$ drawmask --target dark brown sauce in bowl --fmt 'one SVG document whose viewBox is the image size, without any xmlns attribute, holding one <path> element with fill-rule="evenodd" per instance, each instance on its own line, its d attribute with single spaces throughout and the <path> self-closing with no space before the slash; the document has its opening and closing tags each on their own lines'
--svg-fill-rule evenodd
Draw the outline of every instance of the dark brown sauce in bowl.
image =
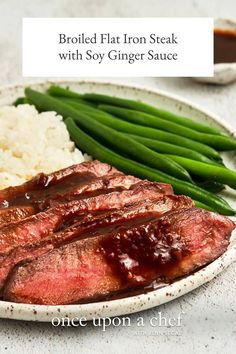
<svg viewBox="0 0 236 354">
<path fill-rule="evenodd" d="M 215 64 L 220 63 L 236 63 L 236 30 L 233 30 L 216 28 L 214 31 L 214 62 Z"/>
</svg>

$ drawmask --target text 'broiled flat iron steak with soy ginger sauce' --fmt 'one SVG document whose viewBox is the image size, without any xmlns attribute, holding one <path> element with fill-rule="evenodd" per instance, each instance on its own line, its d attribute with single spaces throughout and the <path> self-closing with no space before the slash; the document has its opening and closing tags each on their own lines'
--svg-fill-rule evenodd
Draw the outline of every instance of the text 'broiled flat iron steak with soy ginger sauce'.
<svg viewBox="0 0 236 354">
<path fill-rule="evenodd" d="M 93 237 L 86 238 L 68 244 L 39 257 L 30 263 L 16 267 L 8 281 L 4 290 L 3 299 L 9 301 L 40 304 L 66 304 L 101 299 L 111 294 L 146 285 L 156 279 L 163 278 L 169 281 L 189 273 L 219 257 L 227 248 L 230 235 L 235 226 L 233 222 L 227 218 L 214 213 L 196 208 L 190 208 L 168 213 L 160 218 L 154 217 L 146 221 L 132 225 L 127 229 L 110 232 Z"/>
</svg>

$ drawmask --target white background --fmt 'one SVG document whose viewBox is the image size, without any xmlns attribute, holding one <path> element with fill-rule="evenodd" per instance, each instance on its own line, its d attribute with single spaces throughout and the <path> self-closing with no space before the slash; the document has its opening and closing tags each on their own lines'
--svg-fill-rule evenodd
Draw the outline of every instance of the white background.
<svg viewBox="0 0 236 354">
<path fill-rule="evenodd" d="M 236 343 L 236 305 L 235 301 L 236 287 L 236 264 L 232 264 L 229 268 L 214 280 L 189 294 L 163 306 L 130 316 L 134 320 L 141 315 L 146 321 L 161 311 L 167 316 L 176 316 L 183 310 L 186 314 L 182 333 L 180 337 L 170 336 L 152 336 L 153 327 L 145 326 L 146 335 L 138 337 L 134 335 L 134 328 L 111 328 L 104 333 L 90 326 L 83 330 L 76 328 L 72 329 L 54 328 L 49 324 L 39 323 L 31 323 L 8 320 L 0 320 L 0 353 L 33 353 L 52 353 L 62 354 L 66 353 L 101 354 L 112 353 L 151 354 L 155 353 L 170 354 L 200 354 L 204 353 L 221 354 L 228 354 L 235 353 Z M 230 0 L 134 0 L 33 0 L 0 0 L 0 85 L 29 81 L 29 79 L 22 78 L 21 67 L 21 31 L 22 17 L 45 17 L 114 16 L 118 17 L 127 16 L 141 17 L 166 16 L 208 16 L 231 18 L 236 15 L 236 0 Z M 177 94 L 196 103 L 220 116 L 236 128 L 236 83 L 225 87 L 199 84 L 187 78 L 110 78 L 116 82 L 135 83 L 164 90 L 171 93 Z"/>
<path fill-rule="evenodd" d="M 44 76 L 49 77 L 87 76 L 94 77 L 125 76 L 129 77 L 134 76 L 146 77 L 157 76 L 170 77 L 187 76 L 213 76 L 213 20 L 205 18 L 140 18 L 136 19 L 132 18 L 105 18 L 70 19 L 66 18 L 48 19 L 25 18 L 23 22 L 23 76 L 34 77 Z M 60 44 L 59 34 L 65 34 L 69 37 L 76 37 L 83 33 L 90 38 L 97 33 L 97 44 Z M 145 53 L 142 60 L 138 60 L 133 63 L 123 60 L 110 60 L 107 55 L 112 49 L 124 53 Z M 173 33 L 178 39 L 178 44 L 150 44 L 149 38 L 152 33 L 160 37 L 171 37 Z M 147 54 L 150 49 L 155 53 L 177 53 L 178 60 L 148 60 Z M 146 44 L 123 44 L 124 32 L 133 37 L 145 37 L 147 40 Z M 82 54 L 83 60 L 61 60 L 58 53 L 75 52 L 76 48 Z M 122 42 L 118 44 L 100 43 L 100 34 L 110 33 L 114 37 L 120 37 Z M 86 60 L 86 50 L 90 50 L 94 53 L 104 53 L 104 58 L 99 64 L 99 60 Z"/>
</svg>

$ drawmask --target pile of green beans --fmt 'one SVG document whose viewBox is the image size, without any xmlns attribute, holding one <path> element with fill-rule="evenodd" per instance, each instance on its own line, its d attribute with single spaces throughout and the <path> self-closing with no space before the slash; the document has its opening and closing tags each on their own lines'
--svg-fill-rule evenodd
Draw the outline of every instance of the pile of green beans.
<svg viewBox="0 0 236 354">
<path fill-rule="evenodd" d="M 165 154 L 172 154 L 186 157 L 195 160 L 212 164 L 218 165 L 220 163 L 214 161 L 202 154 L 189 148 L 186 148 L 182 146 L 176 145 L 169 143 L 163 141 L 146 138 L 142 136 L 125 133 L 128 136 L 144 145 L 157 152 Z M 94 107 L 88 106 L 81 101 L 75 100 L 65 97 L 61 97 L 62 101 L 79 110 L 85 112 L 94 118 L 99 120 L 99 116 L 103 118 L 102 122 L 107 124 L 108 126 L 112 127 L 113 116 Z M 126 125 L 126 129 L 128 129 L 128 125 Z M 142 129 L 139 129 L 140 134 Z M 104 116 L 107 118 L 104 120 Z M 119 129 L 119 126 L 115 127 Z"/>
<path fill-rule="evenodd" d="M 162 171 L 166 172 L 173 176 L 186 181 L 192 182 L 191 178 L 187 171 L 180 165 L 167 157 L 152 150 L 141 144 L 135 140 L 125 135 L 120 133 L 109 127 L 103 125 L 99 122 L 87 115 L 80 112 L 78 115 L 77 111 L 63 103 L 59 103 L 61 105 L 57 104 L 57 112 L 65 117 L 68 116 L 73 116 L 73 117 L 83 129 L 96 138 L 107 144 L 121 153 L 126 155 L 132 158 L 137 161 L 144 162 L 148 166 L 159 169 Z M 52 105 L 54 99 L 48 96 Z M 38 105 L 40 109 L 44 109 L 42 106 Z M 68 107 L 66 113 L 65 112 L 65 107 Z"/>
<path fill-rule="evenodd" d="M 121 98 L 100 94 L 91 93 L 86 94 L 80 95 L 82 99 L 93 102 L 99 104 L 103 104 L 103 103 L 130 109 L 147 113 L 164 119 L 178 124 L 182 126 L 185 126 L 197 131 L 205 133 L 221 135 L 225 135 L 219 130 L 200 123 L 196 122 L 185 117 L 180 116 L 152 106 L 139 101 L 137 101 Z"/>
<path fill-rule="evenodd" d="M 212 159 L 217 161 L 221 161 L 220 154 L 214 149 L 206 145 L 189 139 L 175 134 L 160 130 L 131 123 L 125 121 L 121 119 L 115 117 L 100 110 L 90 107 L 84 108 L 84 105 L 79 103 L 70 103 L 67 101 L 63 101 L 78 110 L 89 113 L 90 117 L 92 117 L 101 123 L 121 132 L 151 139 L 158 141 L 165 142 L 189 149 L 195 151 Z"/>
<path fill-rule="evenodd" d="M 236 149 L 236 140 L 230 137 L 221 135 L 212 134 L 208 134 L 196 131 L 187 127 L 171 122 L 161 118 L 156 117 L 146 113 L 114 106 L 106 105 L 99 105 L 98 108 L 115 116 L 123 119 L 133 123 L 141 125 L 159 129 L 183 136 L 193 140 L 198 141 L 211 146 L 219 150 L 223 151 Z"/>
<path fill-rule="evenodd" d="M 166 154 L 166 153 L 175 155 L 189 158 L 195 160 L 211 164 L 214 164 L 219 165 L 216 162 L 208 158 L 204 155 L 196 151 L 192 150 L 191 149 L 160 141 L 130 134 L 127 135 L 129 136 L 151 149 L 160 153 Z"/>
<path fill-rule="evenodd" d="M 89 104 L 93 103 L 95 105 L 107 104 L 109 105 L 121 107 L 136 111 L 144 112 L 149 114 L 155 116 L 191 129 L 195 131 L 201 132 L 206 134 L 227 135 L 227 134 L 215 128 L 210 127 L 206 125 L 196 122 L 188 118 L 174 114 L 170 112 L 152 106 L 142 102 L 138 101 L 110 96 L 102 94 L 91 93 L 79 94 L 67 88 L 66 89 L 56 85 L 51 85 L 48 90 L 49 94 L 56 97 L 78 98 L 82 101 L 85 101 Z"/>
<path fill-rule="evenodd" d="M 56 96 L 60 101 L 69 105 L 79 111 L 87 113 L 91 117 L 95 119 L 101 123 L 110 127 L 120 132 L 129 134 L 133 134 L 137 136 L 144 137 L 162 142 L 166 142 L 175 146 L 180 147 L 184 147 L 190 151 L 191 150 L 199 153 L 210 158 L 219 162 L 222 161 L 220 155 L 217 151 L 210 147 L 206 145 L 175 134 L 170 133 L 163 131 L 126 122 L 109 114 L 91 106 L 86 105 L 79 100 L 75 101 L 67 97 L 61 98 L 61 96 Z M 150 147 L 146 144 L 142 144 L 148 147 Z M 49 92 L 52 93 L 52 92 L 49 88 Z M 38 107 L 39 111 L 42 108 Z"/>
<path fill-rule="evenodd" d="M 68 118 L 64 120 L 71 137 L 78 147 L 84 151 L 85 151 L 101 161 L 109 163 L 128 174 L 133 174 L 141 178 L 146 178 L 152 181 L 158 181 L 172 184 L 173 187 L 176 193 L 181 194 L 187 194 L 200 203 L 206 208 L 216 210 L 224 215 L 234 215 L 235 211 L 221 198 L 203 190 L 187 182 L 181 181 L 158 171 L 147 167 L 146 166 L 123 157 L 107 148 L 102 145 L 81 130 L 72 118 Z"/>
<path fill-rule="evenodd" d="M 187 171 L 194 177 L 199 176 L 200 181 L 207 184 L 215 183 L 218 189 L 222 186 L 219 182 L 226 183 L 234 187 L 236 179 L 233 171 L 228 170 L 219 164 L 220 156 L 216 150 L 209 146 L 184 137 L 179 137 L 172 133 L 159 130 L 154 128 L 128 122 L 116 117 L 94 106 L 86 104 L 85 97 L 80 95 L 76 97 L 64 94 L 64 88 L 58 95 L 57 87 L 53 86 L 49 91 L 50 95 L 35 91 L 29 88 L 25 90 L 26 99 L 33 104 L 41 111 L 54 111 L 63 116 L 69 132 L 72 139 L 80 149 L 90 154 L 95 158 L 113 165 L 126 173 L 132 174 L 139 177 L 172 184 L 176 194 L 184 194 L 193 198 L 197 204 L 202 203 L 205 208 L 213 209 L 224 215 L 234 215 L 235 211 L 222 198 L 203 189 L 190 180 Z M 197 168 L 189 167 L 190 161 L 200 164 L 202 171 L 206 165 L 210 173 L 196 173 Z M 189 141 L 189 147 L 176 144 L 177 138 Z M 157 139 L 164 134 L 169 134 L 173 140 L 165 141 Z M 184 161 L 177 161 L 177 158 L 187 160 L 188 164 L 183 167 Z M 201 145 L 201 151 L 192 148 Z M 217 180 L 213 178 L 218 171 Z"/>
</svg>

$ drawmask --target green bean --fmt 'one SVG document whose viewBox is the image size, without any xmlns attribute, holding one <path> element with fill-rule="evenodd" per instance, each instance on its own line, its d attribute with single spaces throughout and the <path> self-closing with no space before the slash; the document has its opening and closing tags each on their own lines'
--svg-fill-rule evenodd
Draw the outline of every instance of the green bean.
<svg viewBox="0 0 236 354">
<path fill-rule="evenodd" d="M 101 110 L 97 108 L 97 106 L 92 103 L 86 101 L 81 99 L 72 98 L 68 97 L 62 97 L 50 95 L 58 99 L 63 102 L 75 107 L 75 108 L 84 109 L 82 110 L 94 109 L 94 110 L 102 112 Z"/>
<path fill-rule="evenodd" d="M 150 166 L 161 170 L 181 179 L 192 182 L 191 178 L 184 168 L 183 168 L 176 163 L 160 154 L 148 148 L 123 134 L 120 133 L 111 128 L 104 125 L 92 118 L 88 114 L 79 111 L 55 98 L 41 93 L 34 92 L 32 100 L 36 105 L 43 100 L 43 104 L 39 104 L 40 108 L 44 109 L 44 104 L 46 104 L 47 109 L 53 110 L 65 117 L 70 116 L 76 120 L 80 126 L 91 134 L 100 139 L 120 152 L 129 156 L 138 161 L 143 162 Z"/>
<path fill-rule="evenodd" d="M 199 208 L 204 209 L 211 211 L 214 211 L 214 209 L 205 204 L 198 201 L 194 201 L 195 206 Z"/>
<path fill-rule="evenodd" d="M 55 96 L 63 97 L 78 98 L 80 99 L 81 97 L 82 99 L 81 94 L 78 93 L 70 90 L 68 88 L 64 88 L 60 86 L 55 85 L 51 85 L 48 89 L 47 91 L 50 95 Z"/>
<path fill-rule="evenodd" d="M 228 203 L 221 198 L 206 191 L 190 183 L 182 181 L 151 168 L 123 157 L 102 145 L 81 130 L 76 124 L 72 118 L 66 118 L 65 123 L 72 139 L 81 150 L 102 161 L 113 165 L 125 173 L 135 175 L 140 178 L 146 178 L 152 181 L 157 181 L 171 184 L 177 194 L 183 194 L 187 195 L 224 215 L 234 215 L 235 211 L 228 205 Z"/>
<path fill-rule="evenodd" d="M 129 123 L 117 118 L 111 116 L 105 113 L 97 113 L 93 113 L 92 108 L 90 111 L 90 117 L 94 118 L 101 123 L 121 132 L 132 134 L 159 140 L 182 146 L 186 147 L 193 150 L 197 151 L 209 157 L 217 160 L 221 160 L 221 158 L 217 151 L 201 143 L 193 141 L 189 139 L 170 133 L 147 127 L 144 127 Z M 68 116 L 67 112 L 68 108 L 73 109 L 73 114 L 72 119 L 75 115 L 75 111 L 79 114 L 79 111 L 72 107 L 68 107 L 68 105 L 53 97 L 40 93 L 29 88 L 25 90 L 27 96 L 39 109 L 50 110 L 53 103 L 53 109 L 63 116 Z M 61 107 L 61 111 L 59 112 L 59 107 Z M 56 102 L 52 100 L 56 100 Z"/>
<path fill-rule="evenodd" d="M 55 86 L 50 86 L 50 87 L 47 91 L 49 95 L 62 100 L 65 101 L 67 101 L 71 103 L 75 102 L 76 103 L 80 103 L 85 105 L 89 107 L 97 107 L 94 103 L 83 100 L 82 99 L 80 95 L 80 94 L 70 91 L 67 89 L 61 87 Z"/>
<path fill-rule="evenodd" d="M 139 111 L 145 112 L 158 117 L 163 118 L 169 121 L 174 122 L 182 126 L 185 126 L 198 131 L 205 133 L 220 135 L 226 135 L 219 130 L 200 123 L 194 121 L 188 118 L 174 114 L 170 112 L 160 109 L 144 103 L 140 101 L 137 101 L 121 98 L 100 94 L 90 93 L 82 94 L 82 98 L 88 101 L 94 102 L 98 104 L 104 103 L 122 107 Z"/>
<path fill-rule="evenodd" d="M 172 159 L 181 165 L 192 174 L 199 176 L 201 176 L 211 180 L 225 184 L 231 187 L 232 188 L 236 189 L 236 172 L 227 168 L 210 164 L 204 163 L 197 161 L 178 156 L 166 154 L 165 156 L 166 156 Z"/>
<path fill-rule="evenodd" d="M 225 188 L 226 187 L 222 184 L 214 181 L 208 180 L 204 180 L 200 181 L 192 176 L 194 181 L 199 187 L 208 191 L 212 193 L 218 193 L 224 190 Z"/>
<path fill-rule="evenodd" d="M 15 106 L 17 106 L 23 104 L 30 104 L 30 101 L 25 97 L 20 97 L 17 99 L 16 100 L 13 104 Z"/>
<path fill-rule="evenodd" d="M 148 147 L 151 149 L 160 153 L 164 153 L 176 155 L 185 157 L 190 158 L 194 160 L 205 162 L 208 163 L 217 164 L 219 164 L 214 161 L 208 158 L 204 155 L 202 154 L 187 148 L 160 141 L 155 140 L 134 135 L 130 134 L 127 135 Z"/>
<path fill-rule="evenodd" d="M 205 144 L 213 147 L 217 150 L 225 151 L 226 150 L 232 150 L 236 149 L 236 140 L 231 137 L 220 135 L 206 134 L 194 130 L 166 120 L 152 115 L 146 113 L 118 107 L 109 105 L 99 105 L 98 108 L 117 117 L 128 121 L 132 123 L 150 127 L 155 128 L 166 131 L 186 137 L 192 140 L 198 141 Z"/>
<path fill-rule="evenodd" d="M 220 163 L 215 161 L 208 158 L 205 155 L 184 147 L 152 139 L 142 137 L 137 135 L 128 134 L 124 133 L 128 136 L 144 145 L 153 150 L 160 153 L 168 153 L 183 156 L 204 162 L 215 164 L 219 164 Z M 72 106 L 78 110 L 83 111 L 95 118 L 99 115 L 102 117 L 106 116 L 108 120 L 114 118 L 112 115 L 97 108 L 89 106 L 80 101 L 74 100 L 66 97 L 61 98 L 63 102 L 68 104 Z M 109 125 L 110 127 L 113 125 Z"/>
</svg>

